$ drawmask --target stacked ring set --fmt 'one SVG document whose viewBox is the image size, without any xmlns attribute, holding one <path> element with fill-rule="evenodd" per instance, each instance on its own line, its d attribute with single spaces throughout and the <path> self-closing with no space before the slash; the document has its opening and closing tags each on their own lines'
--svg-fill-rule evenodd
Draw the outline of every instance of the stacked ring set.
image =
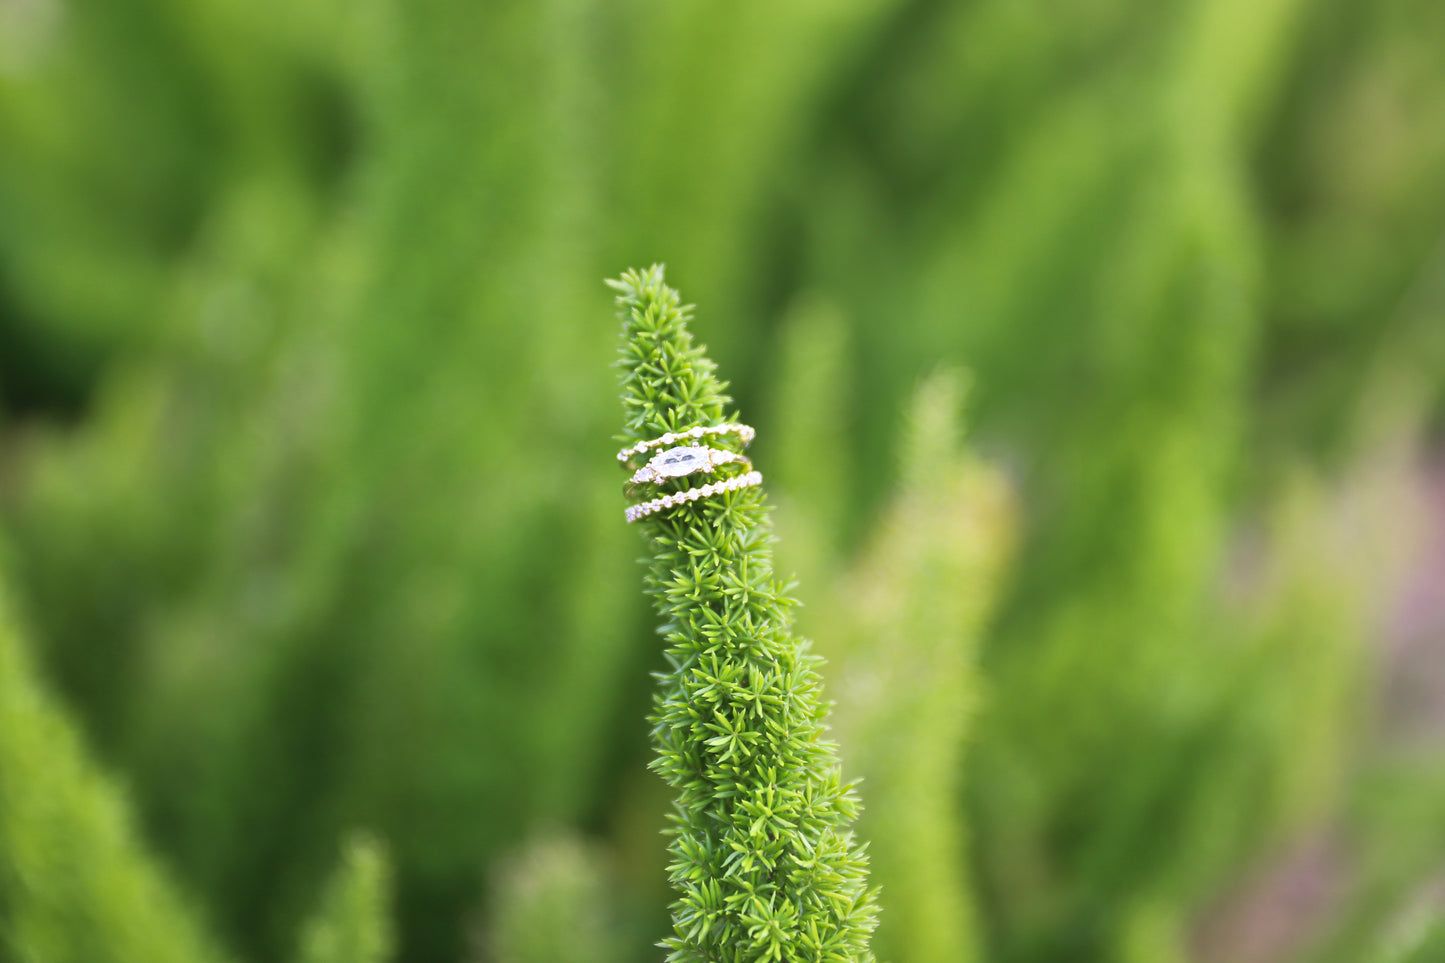
<svg viewBox="0 0 1445 963">
<path fill-rule="evenodd" d="M 629 523 L 674 506 L 724 492 L 759 485 L 763 479 L 745 456 L 729 450 L 709 447 L 698 442 L 710 436 L 735 436 L 744 447 L 751 442 L 755 434 L 754 428 L 741 424 L 726 424 L 712 427 L 700 426 L 641 442 L 618 453 L 619 464 L 629 468 L 633 459 L 655 449 L 663 448 L 630 477 L 626 490 L 629 498 L 643 485 L 660 483 L 700 472 L 714 472 L 721 466 L 738 463 L 746 467 L 746 472 L 720 481 L 642 502 L 626 509 L 626 518 Z"/>
</svg>

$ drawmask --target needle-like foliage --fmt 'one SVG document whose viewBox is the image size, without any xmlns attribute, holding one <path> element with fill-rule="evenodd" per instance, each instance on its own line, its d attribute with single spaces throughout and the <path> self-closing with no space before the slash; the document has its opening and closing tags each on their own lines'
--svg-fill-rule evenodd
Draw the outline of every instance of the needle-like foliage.
<svg viewBox="0 0 1445 963">
<path fill-rule="evenodd" d="M 664 941 L 670 963 L 863 963 L 874 959 L 868 944 L 877 916 L 864 853 L 849 828 L 860 810 L 853 789 L 841 779 L 836 747 L 827 740 L 818 659 L 791 630 L 792 601 L 775 578 L 764 495 L 756 487 L 690 502 L 642 521 L 651 552 L 647 586 L 661 620 L 669 669 L 660 674 L 653 721 L 654 768 L 677 793 L 672 828 L 670 879 L 679 897 L 672 905 L 674 935 Z M 614 281 L 624 325 L 621 367 L 627 442 L 724 421 L 728 399 L 712 364 L 687 330 L 688 312 L 656 266 Z"/>
</svg>

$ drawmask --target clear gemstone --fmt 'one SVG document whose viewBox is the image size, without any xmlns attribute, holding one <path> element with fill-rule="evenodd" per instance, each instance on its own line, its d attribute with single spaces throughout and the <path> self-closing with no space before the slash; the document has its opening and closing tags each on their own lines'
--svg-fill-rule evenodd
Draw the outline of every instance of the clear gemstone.
<svg viewBox="0 0 1445 963">
<path fill-rule="evenodd" d="M 694 446 L 670 448 L 656 456 L 649 465 L 660 477 L 681 477 L 708 467 L 708 452 L 706 448 Z"/>
</svg>

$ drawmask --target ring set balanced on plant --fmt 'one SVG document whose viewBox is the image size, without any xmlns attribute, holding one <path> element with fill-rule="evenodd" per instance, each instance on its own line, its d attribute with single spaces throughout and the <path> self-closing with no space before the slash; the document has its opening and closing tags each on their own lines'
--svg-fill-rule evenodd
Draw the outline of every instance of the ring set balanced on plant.
<svg viewBox="0 0 1445 963">
<path fill-rule="evenodd" d="M 852 784 L 842 777 L 836 746 L 827 738 L 827 707 L 816 657 L 792 629 L 792 600 L 774 572 L 768 510 L 759 472 L 747 471 L 628 508 L 629 522 L 657 513 L 642 530 L 650 554 L 646 584 L 662 629 L 667 670 L 658 673 L 651 732 L 655 754 L 651 767 L 675 792 L 668 835 L 673 933 L 663 941 L 667 963 L 876 963 L 869 944 L 878 912 L 863 847 L 852 830 L 860 806 Z M 715 366 L 687 329 L 689 312 L 656 266 L 609 282 L 616 291 L 623 324 L 621 368 L 625 436 L 638 442 L 618 455 L 621 463 L 663 447 L 648 465 L 661 482 L 717 466 L 716 452 L 695 442 L 719 436 L 751 441 L 752 429 L 729 420 L 728 400 Z M 662 512 L 689 500 L 700 502 L 691 510 Z M 726 465 L 743 461 L 732 451 Z"/>
<path fill-rule="evenodd" d="M 669 479 L 683 477 L 700 472 L 712 472 L 727 464 L 741 464 L 747 469 L 743 474 L 718 482 L 667 495 L 629 507 L 625 514 L 629 523 L 671 507 L 723 492 L 759 485 L 763 479 L 747 457 L 737 452 L 693 444 L 668 448 L 653 456 L 646 465 L 636 470 L 627 483 L 626 493 L 630 498 L 641 484 L 660 484 Z M 696 426 L 680 432 L 668 432 L 656 438 L 640 442 L 617 453 L 619 462 L 625 468 L 634 457 L 665 445 L 685 440 L 698 440 L 711 435 L 736 435 L 746 447 L 756 434 L 750 426 L 732 423 L 714 426 Z"/>
</svg>

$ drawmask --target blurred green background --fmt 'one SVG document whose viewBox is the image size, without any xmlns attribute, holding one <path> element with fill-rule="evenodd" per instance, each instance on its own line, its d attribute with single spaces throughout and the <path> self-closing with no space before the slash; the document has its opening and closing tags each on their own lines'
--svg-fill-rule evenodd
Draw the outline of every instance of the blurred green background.
<svg viewBox="0 0 1445 963">
<path fill-rule="evenodd" d="M 646 771 L 650 672 L 660 660 L 614 463 L 616 326 L 603 277 L 663 259 L 759 438 L 753 452 L 777 504 L 780 570 L 799 574 L 800 624 L 824 655 L 847 776 L 859 775 L 883 912 L 878 955 L 891 963 L 1445 961 L 1445 6 L 1434 0 L 832 0 L 469 3 L 456 0 L 0 0 L 0 546 L 9 615 L 0 617 L 0 958 L 25 963 L 288 959 L 429 962 L 653 961 L 666 928 L 662 785 Z"/>
</svg>

